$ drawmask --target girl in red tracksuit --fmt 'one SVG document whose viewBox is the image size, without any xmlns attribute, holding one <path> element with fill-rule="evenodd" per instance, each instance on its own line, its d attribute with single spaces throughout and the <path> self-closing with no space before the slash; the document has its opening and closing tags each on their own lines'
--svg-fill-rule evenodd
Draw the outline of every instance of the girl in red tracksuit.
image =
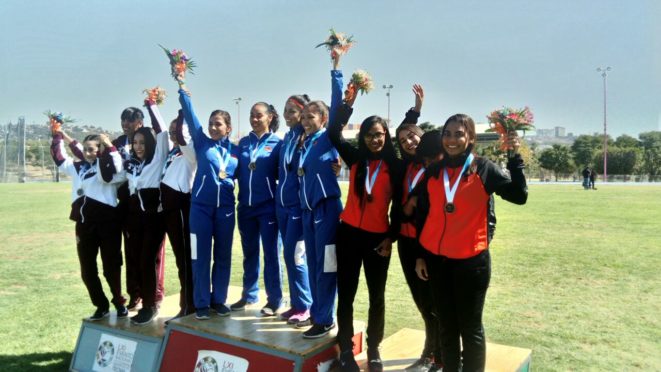
<svg viewBox="0 0 661 372">
<path fill-rule="evenodd" d="M 506 200 L 518 204 L 524 204 L 527 199 L 527 189 L 522 158 L 517 154 L 507 162 L 508 173 L 486 158 L 476 157 L 472 152 L 476 138 L 474 122 L 468 115 L 457 114 L 447 120 L 442 130 L 442 145 L 443 159 L 426 170 L 424 179 L 416 188 L 405 209 L 405 214 L 410 214 L 415 205 L 419 241 L 422 248 L 416 264 L 416 271 L 421 279 L 428 280 L 433 291 L 434 311 L 439 317 L 441 325 L 441 344 L 443 371 L 483 371 L 485 366 L 486 344 L 482 322 L 483 305 L 490 279 L 491 267 L 488 246 L 495 230 L 494 193 Z M 516 147 L 516 139 L 512 137 L 510 145 Z"/>
<path fill-rule="evenodd" d="M 338 325 L 337 337 L 341 353 L 340 358 L 342 370 L 359 370 L 352 352 L 353 322 L 353 303 L 357 289 L 361 266 L 364 266 L 370 301 L 367 331 L 368 358 L 370 370 L 382 370 L 383 367 L 378 348 L 383 338 L 385 318 L 385 288 L 392 244 L 397 239 L 399 231 L 398 212 L 391 210 L 391 222 L 388 217 L 391 200 L 401 200 L 401 181 L 402 167 L 401 162 L 397 157 L 389 134 L 386 120 L 378 116 L 370 116 L 362 122 L 358 137 L 358 148 L 352 145 L 344 139 L 341 133 L 343 127 L 348 121 L 352 111 L 351 105 L 356 97 L 349 95 L 329 124 L 328 135 L 343 160 L 350 168 L 350 176 L 347 200 L 344 211 L 340 215 L 336 244 L 337 264 L 338 305 L 337 313 Z"/>
</svg>

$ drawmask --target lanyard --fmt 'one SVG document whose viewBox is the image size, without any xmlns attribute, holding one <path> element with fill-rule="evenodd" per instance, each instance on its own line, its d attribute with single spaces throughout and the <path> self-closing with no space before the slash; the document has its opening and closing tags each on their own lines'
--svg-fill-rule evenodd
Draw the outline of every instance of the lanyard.
<svg viewBox="0 0 661 372">
<path fill-rule="evenodd" d="M 457 189 L 463 174 L 470 166 L 474 157 L 474 156 L 471 152 L 467 158 L 463 167 L 457 178 L 454 183 L 454 185 L 450 186 L 449 176 L 448 175 L 447 168 L 444 168 L 444 173 L 443 177 L 444 181 L 444 186 L 447 204 L 452 205 Z"/>
<path fill-rule="evenodd" d="M 167 158 L 162 171 L 162 177 L 165 176 L 166 171 L 171 164 L 175 158 L 181 155 L 181 152 L 179 146 L 175 146 L 168 154 Z"/>
<path fill-rule="evenodd" d="M 232 145 L 230 141 L 228 141 L 228 146 L 224 153 L 224 155 L 222 151 L 222 145 L 218 146 L 219 145 L 215 146 L 216 150 L 217 150 L 216 155 L 218 157 L 219 169 L 219 174 L 222 173 L 226 172 L 227 164 L 228 166 L 231 154 L 231 147 Z"/>
<path fill-rule="evenodd" d="M 411 172 L 409 172 L 407 179 L 408 188 L 408 192 L 411 193 L 413 189 L 417 184 L 420 178 L 424 172 L 426 167 L 422 166 L 418 171 L 412 181 L 411 178 Z M 413 166 L 412 169 L 410 170 L 413 170 Z"/>
<path fill-rule="evenodd" d="M 285 168 L 287 168 L 287 166 L 291 164 L 292 158 L 297 146 L 297 144 L 300 134 L 297 134 L 295 130 L 293 129 L 289 132 L 291 133 L 291 137 L 287 143 L 286 148 L 285 146 L 284 163 Z"/>
<path fill-rule="evenodd" d="M 312 145 L 326 130 L 325 128 L 322 128 L 316 132 L 313 136 L 306 139 L 305 144 L 305 145 L 301 151 L 300 156 L 299 165 L 299 169 L 304 167 L 303 166 L 305 161 L 310 152 Z"/>
<path fill-rule="evenodd" d="M 370 182 L 369 167 L 369 161 L 366 167 L 367 169 L 365 180 L 365 188 L 368 194 L 368 196 L 372 194 L 372 190 L 381 167 L 383 160 L 380 160 L 377 167 L 371 177 L 371 181 Z"/>
<path fill-rule="evenodd" d="M 257 142 L 257 147 L 255 148 L 251 142 L 250 146 L 250 155 L 251 163 L 255 163 L 262 151 L 265 146 L 268 139 L 271 135 L 272 133 L 269 132 L 264 139 L 261 144 L 259 143 L 260 139 L 258 137 Z"/>
</svg>

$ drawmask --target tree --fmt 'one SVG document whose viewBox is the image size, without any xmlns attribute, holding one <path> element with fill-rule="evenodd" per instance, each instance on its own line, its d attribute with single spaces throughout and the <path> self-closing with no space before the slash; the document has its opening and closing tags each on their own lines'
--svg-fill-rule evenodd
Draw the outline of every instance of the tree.
<svg viewBox="0 0 661 372">
<path fill-rule="evenodd" d="M 641 143 L 642 142 L 635 138 L 625 134 L 623 134 L 616 138 L 615 143 L 614 141 L 614 146 L 621 148 L 635 148 L 640 147 Z"/>
<path fill-rule="evenodd" d="M 651 182 L 657 179 L 661 176 L 661 146 L 657 146 L 644 150 L 642 163 L 640 169 L 641 173 L 649 175 L 649 181 Z"/>
<path fill-rule="evenodd" d="M 427 121 L 418 125 L 418 127 L 424 131 L 425 132 L 436 129 L 438 129 L 436 126 Z"/>
<path fill-rule="evenodd" d="M 571 146 L 571 150 L 575 164 L 581 166 L 587 166 L 592 165 L 592 161 L 597 150 L 603 146 L 603 136 L 591 135 L 579 135 Z"/>
<path fill-rule="evenodd" d="M 542 151 L 539 157 L 539 163 L 542 168 L 553 171 L 557 182 L 559 175 L 568 175 L 574 171 L 575 167 L 572 161 L 570 147 L 557 144 L 555 144 L 551 147 Z"/>
<path fill-rule="evenodd" d="M 656 147 L 661 147 L 661 131 L 651 131 L 649 132 L 644 132 L 639 134 L 639 138 L 644 148 L 648 149 Z"/>
<path fill-rule="evenodd" d="M 613 147 L 608 149 L 608 174 L 627 175 L 634 174 L 636 170 L 640 165 L 642 157 L 642 151 L 638 148 L 623 148 Z M 595 154 L 594 163 L 594 168 L 597 173 L 602 174 L 604 173 L 603 166 L 603 158 L 604 154 L 602 150 Z"/>
</svg>

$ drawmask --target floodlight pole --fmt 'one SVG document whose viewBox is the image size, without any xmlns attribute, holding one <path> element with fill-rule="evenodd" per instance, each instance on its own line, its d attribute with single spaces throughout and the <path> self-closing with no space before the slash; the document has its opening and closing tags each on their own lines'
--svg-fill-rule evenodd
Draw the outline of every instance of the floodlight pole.
<svg viewBox="0 0 661 372">
<path fill-rule="evenodd" d="M 240 103 L 242 99 L 241 97 L 236 97 L 238 98 L 233 99 L 237 106 L 237 136 L 239 140 L 241 139 L 240 132 Z"/>
<path fill-rule="evenodd" d="M 386 93 L 388 105 L 387 103 L 387 113 L 388 127 L 390 127 L 390 99 L 391 95 L 390 92 L 391 90 L 394 86 L 391 84 L 387 85 L 383 85 L 383 89 L 386 89 L 387 91 Z"/>
<path fill-rule="evenodd" d="M 600 72 L 603 79 L 603 113 L 604 135 L 604 166 L 604 173 L 603 178 L 604 182 L 607 182 L 607 165 L 608 149 L 607 126 L 607 84 L 606 80 L 607 76 L 607 72 L 611 70 L 610 66 L 604 67 L 606 68 L 598 67 L 596 72 Z"/>
</svg>

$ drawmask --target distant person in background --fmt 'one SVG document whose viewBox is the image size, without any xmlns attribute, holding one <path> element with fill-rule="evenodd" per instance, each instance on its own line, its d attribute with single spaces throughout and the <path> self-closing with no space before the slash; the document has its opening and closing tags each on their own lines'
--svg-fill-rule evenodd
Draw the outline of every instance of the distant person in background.
<svg viewBox="0 0 661 372">
<path fill-rule="evenodd" d="M 595 185 L 595 181 L 597 174 L 595 171 L 591 169 L 590 171 L 589 178 L 588 189 L 591 189 L 596 190 Z"/>
<path fill-rule="evenodd" d="M 591 173 L 591 169 L 587 166 L 583 169 L 582 173 L 583 179 L 583 186 L 585 190 L 588 190 L 589 188 L 590 177 Z"/>
</svg>

